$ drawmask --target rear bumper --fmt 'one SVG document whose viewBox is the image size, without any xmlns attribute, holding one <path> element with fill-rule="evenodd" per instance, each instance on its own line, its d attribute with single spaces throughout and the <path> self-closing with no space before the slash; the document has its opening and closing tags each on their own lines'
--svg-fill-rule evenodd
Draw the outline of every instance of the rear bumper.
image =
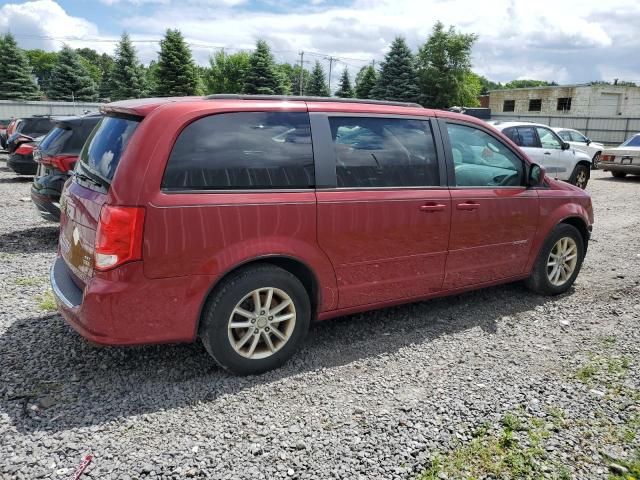
<svg viewBox="0 0 640 480">
<path fill-rule="evenodd" d="M 55 222 L 59 222 L 60 220 L 59 195 L 56 199 L 49 196 L 37 194 L 32 188 L 31 195 L 31 200 L 41 216 L 42 217 L 47 220 Z"/>
<path fill-rule="evenodd" d="M 621 172 L 633 174 L 640 175 L 640 165 L 623 165 L 618 163 L 606 162 L 600 162 L 599 166 L 602 170 L 606 171 Z"/>
<path fill-rule="evenodd" d="M 200 312 L 212 281 L 211 277 L 202 275 L 161 279 L 147 279 L 143 273 L 142 262 L 133 262 L 94 277 L 81 289 L 75 283 L 71 272 L 64 259 L 58 256 L 53 264 L 50 275 L 53 292 L 57 302 L 59 311 L 69 325 L 82 336 L 93 343 L 108 345 L 131 345 L 190 342 L 195 340 Z"/>
<path fill-rule="evenodd" d="M 68 177 L 62 173 L 58 175 L 48 175 L 35 178 L 31 190 L 31 199 L 36 208 L 44 219 L 56 222 L 60 221 L 60 211 L 59 204 L 61 193 L 64 183 Z"/>
<path fill-rule="evenodd" d="M 22 175 L 35 175 L 37 172 L 37 163 L 33 159 L 32 155 L 27 156 L 13 153 L 9 155 L 7 162 L 7 166 L 12 169 L 16 173 Z"/>
</svg>

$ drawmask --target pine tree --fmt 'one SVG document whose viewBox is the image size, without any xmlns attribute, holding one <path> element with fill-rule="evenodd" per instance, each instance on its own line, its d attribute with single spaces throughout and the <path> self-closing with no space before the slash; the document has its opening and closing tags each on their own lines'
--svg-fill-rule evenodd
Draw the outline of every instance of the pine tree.
<svg viewBox="0 0 640 480">
<path fill-rule="evenodd" d="M 123 33 L 120 41 L 116 47 L 114 61 L 114 65 L 110 73 L 110 96 L 111 100 L 119 100 L 133 98 L 139 98 L 145 96 L 145 83 L 143 73 L 139 63 L 135 49 L 127 33 Z"/>
<path fill-rule="evenodd" d="M 199 83 L 198 75 L 193 61 L 191 52 L 180 31 L 176 30 L 168 29 L 163 40 L 160 41 L 161 50 L 160 51 L 156 74 L 157 85 L 155 93 L 161 96 L 180 96 L 193 95 L 197 94 Z"/>
<path fill-rule="evenodd" d="M 419 94 L 417 83 L 417 77 L 414 58 L 410 50 L 405 41 L 402 37 L 396 37 L 391 46 L 390 50 L 385 57 L 385 61 L 381 64 L 381 69 L 376 86 L 372 93 L 375 98 L 386 100 L 413 102 L 417 101 Z"/>
<path fill-rule="evenodd" d="M 329 88 L 326 82 L 325 75 L 323 68 L 319 61 L 316 61 L 313 69 L 311 73 L 310 79 L 308 84 L 306 94 L 312 96 L 316 96 L 329 97 L 330 93 Z"/>
<path fill-rule="evenodd" d="M 257 40 L 256 49 L 251 55 L 243 89 L 244 93 L 251 94 L 271 95 L 278 94 L 282 94 L 284 89 L 281 76 L 277 69 L 268 44 L 262 40 Z"/>
<path fill-rule="evenodd" d="M 368 99 L 373 98 L 372 92 L 376 85 L 377 81 L 377 74 L 373 66 L 370 65 L 362 67 L 356 78 L 355 94 L 357 98 L 364 99 Z"/>
<path fill-rule="evenodd" d="M 97 87 L 89 74 L 81 62 L 78 54 L 73 50 L 65 45 L 59 53 L 57 62 L 52 72 L 49 93 L 49 97 L 54 100 L 77 101 L 95 101 L 97 97 Z"/>
<path fill-rule="evenodd" d="M 112 100 L 112 84 L 111 77 L 113 66 L 107 70 L 103 72 L 99 88 L 98 96 L 100 100 Z"/>
<path fill-rule="evenodd" d="M 335 92 L 335 96 L 343 98 L 354 98 L 354 91 L 352 87 L 348 71 L 349 70 L 345 67 L 341 76 L 340 83 L 340 88 Z"/>
<path fill-rule="evenodd" d="M 7 34 L 3 37 L 0 37 L 0 99 L 13 99 L 34 100 L 40 98 L 40 92 L 33 80 L 31 67 L 25 54 L 18 46 L 14 38 L 11 34 Z"/>
</svg>

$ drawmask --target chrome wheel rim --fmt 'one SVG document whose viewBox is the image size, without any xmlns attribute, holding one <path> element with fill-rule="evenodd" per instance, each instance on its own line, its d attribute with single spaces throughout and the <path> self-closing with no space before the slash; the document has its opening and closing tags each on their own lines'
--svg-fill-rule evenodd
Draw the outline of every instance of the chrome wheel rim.
<svg viewBox="0 0 640 480">
<path fill-rule="evenodd" d="M 581 169 L 581 170 L 577 172 L 576 179 L 576 186 L 577 186 L 583 189 L 585 188 L 587 184 L 588 178 L 586 171 Z"/>
<path fill-rule="evenodd" d="M 570 237 L 563 237 L 556 242 L 550 252 L 547 262 L 547 276 L 551 284 L 558 286 L 562 286 L 570 279 L 574 272 L 577 264 L 578 256 L 578 252 L 577 245 L 574 239 Z"/>
<path fill-rule="evenodd" d="M 241 356 L 251 359 L 260 359 L 269 357 L 284 347 L 293 333 L 296 321 L 296 314 L 294 302 L 288 294 L 278 288 L 266 287 L 254 290 L 241 299 L 232 311 L 228 321 L 228 338 L 234 350 Z"/>
</svg>

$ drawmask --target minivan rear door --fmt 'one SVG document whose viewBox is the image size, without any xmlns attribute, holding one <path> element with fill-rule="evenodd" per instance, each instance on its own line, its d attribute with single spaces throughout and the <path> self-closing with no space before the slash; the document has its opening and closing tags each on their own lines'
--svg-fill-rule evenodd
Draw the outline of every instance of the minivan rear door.
<svg viewBox="0 0 640 480">
<path fill-rule="evenodd" d="M 387 301 L 425 296 L 441 289 L 448 245 L 451 211 L 450 193 L 444 185 L 445 175 L 441 144 L 429 118 L 386 115 L 326 113 L 311 113 L 316 167 L 320 169 L 317 180 L 318 241 L 333 264 L 338 282 L 340 308 L 371 304 Z"/>
<path fill-rule="evenodd" d="M 88 138 L 81 152 L 73 174 L 73 179 L 64 191 L 61 197 L 60 252 L 81 287 L 93 276 L 95 237 L 101 209 L 107 198 L 107 194 L 121 157 L 128 143 L 141 120 L 133 117 L 105 116 Z"/>
</svg>

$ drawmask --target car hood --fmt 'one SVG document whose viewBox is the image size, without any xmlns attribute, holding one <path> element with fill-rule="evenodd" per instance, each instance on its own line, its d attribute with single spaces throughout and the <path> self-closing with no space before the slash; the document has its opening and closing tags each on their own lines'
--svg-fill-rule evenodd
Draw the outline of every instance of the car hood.
<svg viewBox="0 0 640 480">
<path fill-rule="evenodd" d="M 579 161 L 584 160 L 590 162 L 591 162 L 591 157 L 587 154 L 579 150 L 575 149 L 573 149 L 574 154 Z"/>
</svg>

